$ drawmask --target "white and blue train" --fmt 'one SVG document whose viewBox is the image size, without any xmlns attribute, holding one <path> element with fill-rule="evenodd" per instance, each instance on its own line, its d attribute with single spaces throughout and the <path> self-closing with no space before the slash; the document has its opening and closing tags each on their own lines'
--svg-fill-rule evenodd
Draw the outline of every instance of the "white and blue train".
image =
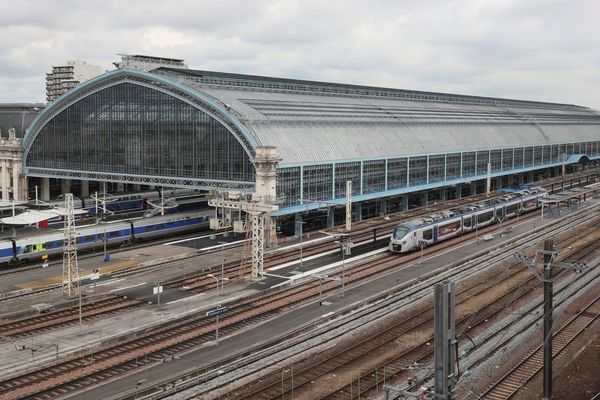
<svg viewBox="0 0 600 400">
<path fill-rule="evenodd" d="M 207 210 L 203 211 L 189 212 L 134 220 L 81 227 L 77 227 L 77 244 L 78 250 L 83 251 L 97 249 L 102 249 L 105 240 L 108 247 L 119 247 L 143 240 L 152 239 L 169 236 L 175 236 L 182 233 L 208 227 L 210 217 L 214 215 L 214 210 Z M 0 239 L 0 263 L 12 263 L 30 260 L 40 260 L 42 255 L 62 254 L 64 247 L 64 235 L 62 230 L 54 230 L 50 232 L 41 232 L 35 235 L 19 238 L 8 238 Z"/>
<path fill-rule="evenodd" d="M 393 252 L 407 252 L 418 249 L 422 246 L 427 246 L 494 223 L 537 209 L 541 207 L 541 199 L 547 195 L 547 190 L 532 185 L 518 190 L 510 190 L 503 196 L 462 207 L 434 213 L 404 222 L 396 227 L 391 236 L 388 249 Z"/>
</svg>

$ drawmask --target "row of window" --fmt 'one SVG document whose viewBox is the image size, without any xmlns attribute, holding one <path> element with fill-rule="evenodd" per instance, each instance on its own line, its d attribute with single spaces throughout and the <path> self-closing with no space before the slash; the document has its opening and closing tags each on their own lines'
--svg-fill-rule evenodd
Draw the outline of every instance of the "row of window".
<svg viewBox="0 0 600 400">
<path fill-rule="evenodd" d="M 192 225 L 209 219 L 207 217 L 197 217 L 179 220 L 169 222 L 138 227 L 134 227 L 134 233 L 139 234 Z M 23 252 L 25 254 L 44 251 L 44 250 L 62 248 L 64 245 L 64 239 L 40 243 L 24 245 Z M 80 236 L 76 238 L 77 245 L 78 244 L 98 242 L 103 243 L 104 239 L 104 233 L 99 234 L 95 234 Z M 106 232 L 106 237 L 108 241 L 116 238 L 131 237 L 131 229 L 122 229 L 120 230 Z"/>
<path fill-rule="evenodd" d="M 188 76 L 184 79 L 210 85 L 219 85 L 239 87 L 248 87 L 275 90 L 326 93 L 345 95 L 407 99 L 411 100 L 432 101 L 495 105 L 534 105 L 538 108 L 561 108 L 568 109 L 574 107 L 572 106 L 523 101 L 470 96 L 466 96 L 427 92 L 420 92 L 396 89 L 390 89 L 332 84 L 315 82 L 264 80 L 252 79 L 252 77 L 234 77 L 205 75 L 201 77 L 194 77 Z"/>
<path fill-rule="evenodd" d="M 592 157 L 600 155 L 600 141 L 585 142 L 505 149 L 498 149 L 426 156 L 421 156 L 315 165 L 309 165 L 301 167 L 286 167 L 278 169 L 278 198 L 282 207 L 299 204 L 301 199 L 308 201 L 323 201 L 346 196 L 346 181 L 352 181 L 352 195 L 358 195 L 465 178 L 486 175 L 489 162 L 492 172 L 508 171 L 558 163 L 575 154 L 585 154 Z"/>
<path fill-rule="evenodd" d="M 153 89 L 128 83 L 123 83 L 99 91 L 78 101 L 51 119 L 42 129 L 32 145 L 26 162 L 29 167 L 51 168 L 160 176 L 167 176 L 254 182 L 254 168 L 242 145 L 220 122 L 194 107 L 172 96 Z"/>
</svg>

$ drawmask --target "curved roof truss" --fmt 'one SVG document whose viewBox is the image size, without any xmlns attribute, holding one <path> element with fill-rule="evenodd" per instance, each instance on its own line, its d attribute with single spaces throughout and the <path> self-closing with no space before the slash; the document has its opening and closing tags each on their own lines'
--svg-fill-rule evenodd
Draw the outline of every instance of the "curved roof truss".
<svg viewBox="0 0 600 400">
<path fill-rule="evenodd" d="M 254 158 L 257 142 L 249 131 L 226 106 L 217 101 L 213 98 L 192 89 L 178 82 L 167 79 L 162 76 L 138 70 L 128 69 L 119 69 L 96 77 L 79 85 L 43 110 L 33 122 L 27 131 L 23 141 L 23 146 L 25 166 L 25 174 L 28 170 L 26 162 L 29 151 L 36 137 L 47 123 L 58 114 L 81 99 L 99 91 L 115 85 L 127 82 L 151 88 L 170 95 L 195 107 L 223 124 L 240 143 L 250 158 Z"/>
</svg>

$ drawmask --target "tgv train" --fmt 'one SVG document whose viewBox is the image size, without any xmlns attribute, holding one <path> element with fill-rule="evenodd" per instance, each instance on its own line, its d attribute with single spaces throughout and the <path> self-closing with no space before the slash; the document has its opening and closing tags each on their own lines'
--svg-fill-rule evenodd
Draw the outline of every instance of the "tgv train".
<svg viewBox="0 0 600 400">
<path fill-rule="evenodd" d="M 188 189 L 158 189 L 149 191 L 125 193 L 118 193 L 109 195 L 104 199 L 102 194 L 98 194 L 99 208 L 103 207 L 101 203 L 106 199 L 106 204 L 104 208 L 109 211 L 117 212 L 122 211 L 142 210 L 148 208 L 148 200 L 164 198 L 164 199 L 190 196 L 194 195 L 198 197 L 198 203 L 204 203 L 206 206 L 207 198 L 207 194 L 201 194 L 196 191 Z M 82 199 L 74 198 L 74 208 L 87 208 L 90 212 L 95 213 L 96 201 L 93 197 Z M 55 207 L 53 206 L 64 207 L 64 200 L 54 200 L 56 201 L 44 202 L 44 206 Z M 33 201 L 28 204 L 33 207 L 36 201 Z"/>
<path fill-rule="evenodd" d="M 199 211 L 175 214 L 114 223 L 81 227 L 77 227 L 77 248 L 82 251 L 102 248 L 106 239 L 107 247 L 117 247 L 133 243 L 138 241 L 169 236 L 175 236 L 182 233 L 209 226 L 209 218 L 214 215 L 214 210 Z M 18 238 L 10 238 L 0 239 L 0 263 L 15 262 L 22 260 L 40 260 L 42 255 L 62 254 L 64 246 L 64 235 L 61 229 L 50 233 L 43 233 L 33 236 Z"/>
<path fill-rule="evenodd" d="M 542 188 L 532 186 L 525 189 L 515 190 L 496 198 L 454 209 L 434 213 L 404 222 L 396 227 L 392 234 L 389 244 L 389 250 L 393 252 L 406 252 L 418 249 L 421 245 L 425 246 L 495 223 L 541 207 L 541 199 L 547 195 L 547 191 Z"/>
</svg>

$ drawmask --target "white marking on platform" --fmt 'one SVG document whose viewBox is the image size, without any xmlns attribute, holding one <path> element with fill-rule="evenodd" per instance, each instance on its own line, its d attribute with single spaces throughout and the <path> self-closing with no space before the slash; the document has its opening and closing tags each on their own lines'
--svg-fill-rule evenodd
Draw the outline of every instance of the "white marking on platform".
<svg viewBox="0 0 600 400">
<path fill-rule="evenodd" d="M 233 242 L 229 242 L 225 244 L 212 246 L 204 248 L 198 249 L 201 251 L 209 250 L 217 248 L 225 247 L 231 245 L 245 242 L 245 238 L 244 240 L 241 240 Z"/>
<path fill-rule="evenodd" d="M 213 236 L 224 235 L 222 234 L 226 232 L 222 232 L 221 233 L 217 233 L 213 234 L 200 236 L 196 237 L 188 238 L 175 241 L 166 243 L 163 244 L 165 245 L 170 245 L 184 242 L 194 240 L 201 239 Z M 227 231 L 228 234 L 230 232 L 228 231 Z"/>
<path fill-rule="evenodd" d="M 309 261 L 326 255 L 335 253 L 341 251 L 338 249 L 334 249 L 336 250 L 332 250 L 314 255 L 307 257 L 303 257 L 303 262 Z M 299 264 L 300 260 L 295 260 L 273 267 L 269 268 L 266 270 L 273 271 L 274 271 L 282 269 L 288 267 L 292 265 Z"/>
<path fill-rule="evenodd" d="M 325 314 L 324 314 L 320 317 L 325 318 L 334 314 L 334 312 L 330 312 Z"/>
<path fill-rule="evenodd" d="M 274 274 L 266 273 L 263 275 L 266 276 L 274 277 L 287 280 L 291 278 L 289 277 L 283 276 Z"/>
<path fill-rule="evenodd" d="M 171 304 L 179 302 L 186 300 L 189 300 L 203 295 L 206 293 L 202 293 L 195 295 L 186 297 L 176 300 L 171 301 L 166 303 L 167 304 Z"/>
<path fill-rule="evenodd" d="M 144 282 L 140 283 L 128 286 L 115 289 L 109 291 L 109 292 L 113 292 L 123 290 L 132 288 L 147 284 L 145 283 L 147 282 Z"/>
<path fill-rule="evenodd" d="M 331 250 L 310 256 L 306 257 L 303 257 L 303 262 L 312 260 L 323 256 L 340 252 L 340 248 L 335 249 Z M 268 271 L 274 271 L 288 267 L 292 265 L 299 264 L 300 262 L 299 260 L 295 260 L 273 267 L 267 268 Z M 353 244 L 352 248 L 368 243 L 370 243 L 373 241 L 370 239 L 365 241 Z M 392 234 L 389 234 L 378 237 L 378 240 L 384 238 L 390 237 Z M 345 260 L 348 261 L 348 259 Z M 387 245 L 386 248 L 387 250 Z"/>
<path fill-rule="evenodd" d="M 308 244 L 330 240 L 331 240 L 331 236 L 322 236 L 324 237 L 319 237 L 314 239 L 306 240 L 302 241 L 302 246 L 306 246 Z M 299 242 L 297 243 L 296 243 L 279 247 L 276 249 L 277 251 L 291 249 L 295 248 L 299 248 L 301 247 L 301 243 Z M 269 253 L 271 252 L 266 252 Z"/>
<path fill-rule="evenodd" d="M 120 279 L 111 280 L 95 284 L 97 285 L 95 286 L 101 286 L 111 284 L 125 280 L 127 278 L 118 278 Z"/>
</svg>

